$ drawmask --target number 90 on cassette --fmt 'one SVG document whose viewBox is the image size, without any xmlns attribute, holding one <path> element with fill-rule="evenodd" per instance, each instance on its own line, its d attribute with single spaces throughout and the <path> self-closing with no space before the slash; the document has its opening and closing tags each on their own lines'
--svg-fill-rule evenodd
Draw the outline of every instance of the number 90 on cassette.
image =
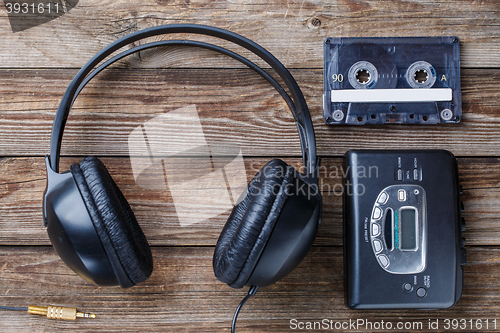
<svg viewBox="0 0 500 333">
<path fill-rule="evenodd" d="M 459 39 L 455 37 L 369 37 L 365 38 L 325 38 L 324 43 L 324 80 L 323 113 L 326 124 L 347 124 L 351 125 L 395 123 L 400 124 L 422 124 L 455 123 L 460 122 L 462 114 L 460 84 L 460 60 Z"/>
</svg>

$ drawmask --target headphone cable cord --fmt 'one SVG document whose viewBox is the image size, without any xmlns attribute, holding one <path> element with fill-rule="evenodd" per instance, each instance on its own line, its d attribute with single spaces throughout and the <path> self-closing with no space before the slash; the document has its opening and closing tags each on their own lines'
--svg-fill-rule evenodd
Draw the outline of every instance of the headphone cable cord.
<svg viewBox="0 0 500 333">
<path fill-rule="evenodd" d="M 257 291 L 260 288 L 257 286 L 253 286 L 249 289 L 248 293 L 241 302 L 238 306 L 233 317 L 231 329 L 231 333 L 235 333 L 235 330 L 237 318 L 240 311 L 243 306 L 250 297 L 255 295 Z"/>
<path fill-rule="evenodd" d="M 0 309 L 5 310 L 22 311 L 28 311 L 28 307 L 14 307 L 4 306 L 0 306 Z"/>
</svg>

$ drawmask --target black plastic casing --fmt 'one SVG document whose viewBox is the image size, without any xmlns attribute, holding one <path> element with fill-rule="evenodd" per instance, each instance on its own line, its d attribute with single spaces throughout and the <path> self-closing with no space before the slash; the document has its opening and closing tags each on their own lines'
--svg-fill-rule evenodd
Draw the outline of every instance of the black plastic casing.
<svg viewBox="0 0 500 333">
<path fill-rule="evenodd" d="M 291 187 L 283 208 L 266 245 L 246 285 L 264 287 L 273 284 L 291 272 L 303 260 L 313 243 L 321 221 L 322 207 L 322 200 L 318 185 L 317 178 L 313 179 L 309 178 L 297 173 L 298 174 L 294 182 L 290 183 Z"/>
<path fill-rule="evenodd" d="M 87 281 L 100 286 L 111 286 L 120 285 L 124 287 L 132 287 L 132 283 L 121 265 L 111 265 L 110 261 L 108 256 L 116 256 L 116 253 L 107 253 L 102 244 L 83 199 L 71 172 L 56 173 L 50 166 L 50 160 L 47 155 L 46 159 L 47 177 L 47 186 L 44 193 L 43 204 L 43 212 L 49 238 L 55 250 L 68 267 Z M 119 262 L 117 256 L 114 262 Z"/>
<path fill-rule="evenodd" d="M 461 296 L 463 275 L 462 266 L 466 261 L 465 249 L 462 248 L 459 189 L 456 159 L 451 153 L 443 150 L 351 150 L 345 154 L 345 165 L 347 176 L 344 181 L 344 254 L 346 305 L 352 309 L 407 308 L 432 309 L 447 308 L 454 306 Z M 388 186 L 399 184 L 415 184 L 424 188 L 427 198 L 427 266 L 423 272 L 416 274 L 392 274 L 384 270 L 378 263 L 371 245 L 369 223 L 374 205 L 380 192 Z M 413 169 L 419 169 L 419 180 L 413 180 Z M 425 288 L 425 297 L 419 297 L 417 293 L 418 288 Z M 398 181 L 398 169 L 402 169 L 403 179 Z M 405 284 L 411 284 L 411 290 L 405 290 Z"/>
</svg>

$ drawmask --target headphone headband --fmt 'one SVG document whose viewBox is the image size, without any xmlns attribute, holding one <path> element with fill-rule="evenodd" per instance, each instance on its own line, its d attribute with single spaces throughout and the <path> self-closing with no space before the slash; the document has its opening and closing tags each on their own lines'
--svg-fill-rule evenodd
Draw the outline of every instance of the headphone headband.
<svg viewBox="0 0 500 333">
<path fill-rule="evenodd" d="M 314 132 L 312 121 L 304 96 L 295 80 L 283 64 L 269 52 L 256 43 L 238 34 L 222 29 L 208 26 L 191 24 L 176 24 L 152 27 L 138 31 L 123 37 L 110 44 L 100 51 L 81 68 L 68 87 L 59 105 L 53 124 L 50 146 L 50 166 L 55 172 L 59 171 L 60 148 L 64 129 L 72 104 L 78 93 L 88 81 L 83 82 L 92 69 L 107 57 L 124 46 L 139 40 L 158 35 L 177 33 L 188 33 L 212 36 L 232 42 L 250 51 L 258 56 L 273 68 L 282 79 L 290 91 L 295 107 L 291 109 L 299 130 L 304 166 L 307 174 L 313 173 L 318 165 Z M 115 60 L 108 63 L 103 68 L 122 58 L 117 56 Z"/>
</svg>

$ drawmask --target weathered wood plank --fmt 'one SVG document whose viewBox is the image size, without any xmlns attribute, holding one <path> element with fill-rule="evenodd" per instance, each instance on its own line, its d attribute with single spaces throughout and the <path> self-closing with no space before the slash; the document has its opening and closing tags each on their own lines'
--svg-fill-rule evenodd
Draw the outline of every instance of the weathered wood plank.
<svg viewBox="0 0 500 333">
<path fill-rule="evenodd" d="M 237 144 L 245 156 L 300 155 L 299 139 L 292 116 L 279 96 L 268 83 L 249 70 L 239 69 L 227 69 L 125 70 L 116 69 L 105 73 L 88 87 L 77 101 L 69 119 L 63 143 L 63 154 L 82 156 L 90 154 L 128 156 L 128 135 L 138 126 L 158 115 L 192 104 L 196 104 L 207 141 Z M 324 156 L 338 156 L 353 148 L 445 148 L 460 156 L 500 156 L 500 89 L 497 83 L 500 69 L 463 70 L 462 85 L 464 118 L 460 124 L 447 126 L 326 126 L 322 114 L 322 70 L 292 70 L 306 97 L 314 120 L 319 155 Z M 0 71 L 0 156 L 42 156 L 48 152 L 50 132 L 55 110 L 75 70 L 4 70 Z M 190 144 L 190 136 L 177 138 L 181 143 Z"/>
<path fill-rule="evenodd" d="M 142 28 L 168 23 L 196 23 L 213 25 L 239 33 L 261 44 L 278 57 L 288 67 L 322 68 L 322 40 L 329 36 L 425 36 L 458 35 L 462 40 L 462 64 L 467 67 L 500 67 L 500 32 L 497 25 L 500 15 L 498 0 L 481 2 L 436 0 L 414 2 L 388 1 L 319 0 L 299 1 L 254 1 L 247 3 L 228 1 L 153 1 L 131 2 L 123 0 L 108 3 L 95 0 L 81 2 L 67 14 L 51 22 L 17 33 L 12 32 L 4 6 L 0 7 L 0 37 L 2 45 L 0 52 L 0 67 L 80 67 L 94 54 L 106 45 L 119 37 Z"/>
<path fill-rule="evenodd" d="M 19 312 L 0 312 L 0 329 L 12 332 L 82 331 L 130 332 L 137 331 L 228 332 L 233 312 L 246 291 L 232 289 L 217 281 L 213 275 L 212 266 L 213 248 L 152 248 L 155 264 L 152 278 L 132 289 L 108 288 L 98 288 L 87 283 L 70 271 L 49 247 L 0 247 L 0 305 L 25 306 L 29 304 L 74 306 L 85 311 L 95 311 L 98 315 L 97 319 L 72 322 L 53 321 Z M 497 319 L 500 288 L 500 281 L 497 277 L 500 263 L 500 249 L 468 247 L 468 263 L 465 267 L 463 296 L 455 308 L 441 311 L 394 310 L 390 311 L 351 311 L 344 306 L 343 299 L 342 248 L 337 247 L 314 248 L 295 271 L 275 285 L 262 289 L 247 303 L 240 316 L 238 327 L 240 332 L 282 332 L 290 330 L 290 320 L 294 318 L 304 321 L 328 319 L 335 321 L 366 319 L 396 323 L 400 321 L 415 321 L 423 323 L 423 331 L 427 331 L 428 319 L 439 320 L 442 331 L 444 318 L 485 319 Z"/>
<path fill-rule="evenodd" d="M 141 188 L 135 184 L 129 158 L 102 158 L 103 161 L 129 201 L 151 245 L 214 245 L 230 211 L 218 211 L 221 215 L 187 226 L 182 226 L 179 222 L 170 190 L 154 190 Z M 0 164 L 0 245 L 49 245 L 48 238 L 43 223 L 41 208 L 41 201 L 45 184 L 45 166 L 42 158 L 2 158 Z M 466 208 L 464 215 L 468 227 L 464 235 L 469 245 L 500 245 L 500 226 L 498 222 L 500 195 L 499 185 L 500 177 L 499 160 L 495 158 L 467 158 L 459 160 L 460 181 L 464 188 L 463 200 Z M 341 170 L 342 159 L 338 158 L 325 158 L 322 162 L 322 168 L 320 181 L 324 203 L 322 224 L 315 245 L 342 245 Z M 248 181 L 267 162 L 267 158 L 245 159 Z M 195 164 L 169 159 L 168 163 L 180 170 L 190 173 L 196 168 Z M 63 158 L 61 170 L 66 170 L 72 162 L 78 162 L 79 158 Z M 189 209 L 197 211 L 201 205 L 190 201 Z M 285 160 L 300 168 L 300 161 L 296 159 Z M 191 196 L 195 199 L 199 197 L 194 192 Z"/>
<path fill-rule="evenodd" d="M 99 314 L 97 320 L 79 320 L 74 323 L 52 321 L 18 312 L 0 312 L 0 331 L 17 332 L 77 331 L 135 332 L 140 331 L 229 332 L 232 313 L 247 291 L 235 291 L 214 279 L 212 268 L 213 247 L 229 212 L 182 228 L 169 190 L 141 189 L 134 181 L 128 153 L 128 137 L 133 129 L 159 114 L 196 103 L 207 142 L 239 145 L 242 150 L 248 179 L 271 157 L 279 156 L 299 167 L 299 142 L 293 119 L 276 92 L 259 77 L 236 62 L 208 51 L 178 48 L 155 49 L 130 57 L 92 82 L 75 104 L 63 145 L 62 169 L 86 155 L 99 154 L 129 201 L 153 249 L 155 268 L 152 278 L 132 289 L 100 288 L 88 284 L 68 269 L 54 252 L 42 224 L 41 199 L 45 185 L 44 156 L 48 151 L 50 130 L 57 105 L 74 74 L 92 55 L 110 42 L 130 32 L 158 24 L 188 22 L 214 25 L 235 31 L 260 43 L 290 68 L 306 96 L 314 121 L 324 171 L 321 176 L 324 205 L 323 220 L 314 248 L 295 271 L 279 283 L 261 290 L 245 307 L 238 322 L 238 332 L 290 332 L 290 319 L 315 322 L 326 318 L 338 322 L 361 319 L 390 322 L 421 322 L 423 326 L 410 331 L 428 331 L 428 320 L 440 320 L 439 331 L 444 331 L 444 319 L 495 319 L 499 312 L 500 214 L 500 130 L 500 89 L 497 82 L 500 76 L 500 1 L 467 1 L 423 0 L 414 2 L 365 0 L 246 2 L 198 0 L 150 1 L 134 2 L 119 0 L 113 2 L 81 1 L 71 12 L 53 21 L 22 32 L 12 33 L 3 3 L 0 7 L 0 220 L 0 305 L 23 306 L 28 304 L 73 306 Z M 438 311 L 350 311 L 344 306 L 342 263 L 342 210 L 340 193 L 331 191 L 340 185 L 341 154 L 351 148 L 444 148 L 459 156 L 459 174 L 464 190 L 467 256 L 463 297 L 454 309 Z M 456 35 L 461 38 L 462 87 L 464 115 L 461 125 L 447 126 L 328 127 L 322 122 L 322 39 L 328 36 L 433 36 Z M 201 171 L 195 163 L 175 158 L 168 162 L 187 173 Z M 179 145 L 190 145 L 192 136 L 187 135 L 164 145 L 165 154 Z M 195 212 L 207 207 L 191 201 L 187 207 Z M 213 38 L 195 37 L 202 41 L 219 42 Z M 360 326 L 356 331 L 374 331 Z"/>
</svg>

